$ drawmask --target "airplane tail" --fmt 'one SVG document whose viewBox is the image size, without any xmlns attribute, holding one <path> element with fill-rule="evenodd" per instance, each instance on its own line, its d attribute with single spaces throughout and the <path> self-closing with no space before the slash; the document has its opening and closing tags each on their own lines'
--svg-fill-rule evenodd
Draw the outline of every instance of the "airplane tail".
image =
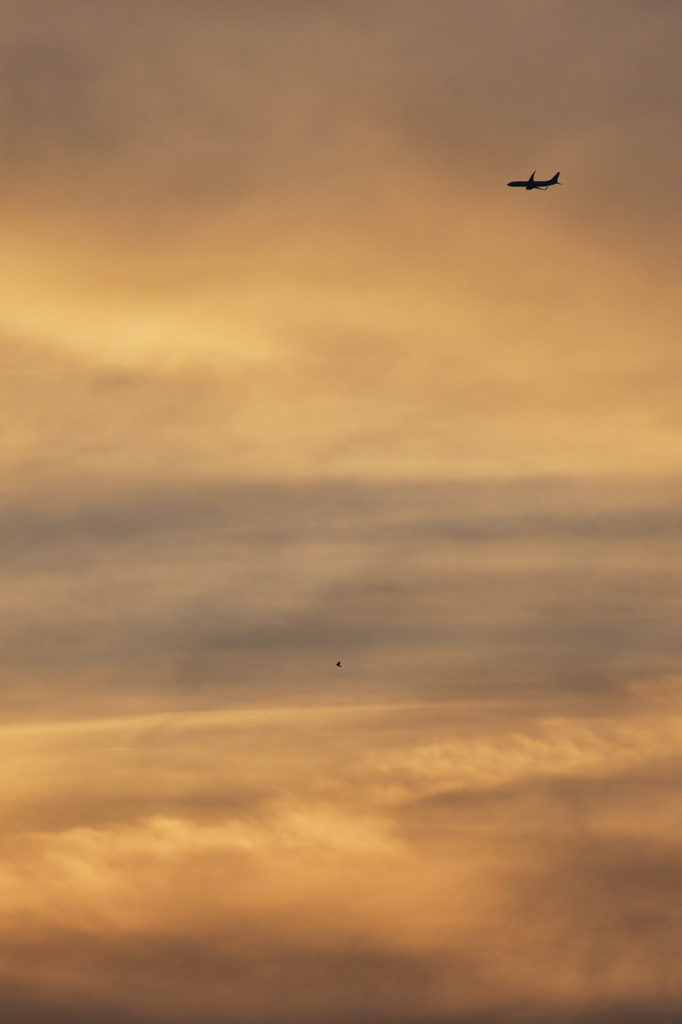
<svg viewBox="0 0 682 1024">
<path fill-rule="evenodd" d="M 551 179 L 550 184 L 560 184 L 559 179 L 560 172 L 557 172 L 553 178 Z"/>
</svg>

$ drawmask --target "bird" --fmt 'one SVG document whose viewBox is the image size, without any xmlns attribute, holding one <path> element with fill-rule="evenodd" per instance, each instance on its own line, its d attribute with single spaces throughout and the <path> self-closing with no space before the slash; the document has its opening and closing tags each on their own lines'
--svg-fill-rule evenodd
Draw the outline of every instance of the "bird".
<svg viewBox="0 0 682 1024">
<path fill-rule="evenodd" d="M 336 664 L 336 667 L 342 667 L 341 663 L 339 660 Z"/>
</svg>

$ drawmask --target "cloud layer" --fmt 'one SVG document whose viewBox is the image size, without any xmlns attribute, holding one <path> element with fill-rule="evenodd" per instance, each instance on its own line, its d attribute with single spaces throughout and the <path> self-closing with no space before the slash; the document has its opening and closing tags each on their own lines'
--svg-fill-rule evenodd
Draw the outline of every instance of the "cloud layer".
<svg viewBox="0 0 682 1024">
<path fill-rule="evenodd" d="M 666 1019 L 681 997 L 676 955 L 682 923 L 675 907 L 680 875 L 677 787 L 682 734 L 678 680 L 665 687 L 640 689 L 615 715 L 540 720 L 490 703 L 171 715 L 3 730 L 2 761 L 5 820 L 0 879 L 2 971 L 30 1007 L 33 992 L 51 1007 L 70 1006 L 75 1021 L 104 1012 L 152 1020 L 347 1020 L 503 1020 L 592 1020 L 594 1014 L 632 1014 L 625 1019 Z"/>
<path fill-rule="evenodd" d="M 2 789 L 0 966 L 12 1019 L 211 1021 L 368 1020 L 529 1021 L 664 1020 L 679 1007 L 677 892 L 680 868 L 677 783 L 682 737 L 679 685 L 679 485 L 610 480 L 430 484 L 236 484 L 101 495 L 57 488 L 4 508 L 3 665 Z"/>
<path fill-rule="evenodd" d="M 666 0 L 477 0 L 147 0 L 6 0 L 0 7 L 0 779 L 0 999 L 7 1024 L 446 1024 L 669 1024 L 680 1019 L 680 608 L 681 458 L 679 308 L 680 8 Z M 504 183 L 534 170 L 565 182 L 547 193 L 519 194 Z"/>
<path fill-rule="evenodd" d="M 0 84 L 2 203 L 0 311 L 5 357 L 21 375 L 27 401 L 15 412 L 11 383 L 7 399 L 24 438 L 78 460 L 84 435 L 102 458 L 149 474 L 156 457 L 168 468 L 254 476 L 452 477 L 547 472 L 679 472 L 677 265 L 681 217 L 676 188 L 679 14 L 672 5 L 523 3 L 408 3 L 200 4 L 103 2 L 6 4 L 0 14 L 4 51 Z M 564 174 L 565 187 L 529 197 L 505 189 L 505 181 L 534 170 Z"/>
<path fill-rule="evenodd" d="M 676 481 L 654 483 L 623 479 L 400 484 L 320 483 L 179 483 L 106 491 L 100 482 L 80 478 L 13 495 L 0 510 L 3 571 L 0 587 L 5 714 L 40 718 L 147 710 L 243 705 L 441 699 L 470 694 L 554 700 L 577 694 L 599 698 L 638 678 L 677 672 L 680 656 L 680 487 Z"/>
</svg>

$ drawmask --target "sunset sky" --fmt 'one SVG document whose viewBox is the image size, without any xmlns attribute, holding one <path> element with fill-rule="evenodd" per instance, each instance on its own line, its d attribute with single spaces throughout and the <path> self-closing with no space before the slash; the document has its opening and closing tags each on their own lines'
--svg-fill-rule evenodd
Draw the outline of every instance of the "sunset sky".
<svg viewBox="0 0 682 1024">
<path fill-rule="evenodd" d="M 0 421 L 2 425 L 0 775 L 0 1017 L 5 1024 L 669 1024 L 682 1019 L 682 188 L 682 5 L 663 0 L 0 0 Z M 543 193 L 505 187 L 532 172 L 563 183 Z"/>
</svg>

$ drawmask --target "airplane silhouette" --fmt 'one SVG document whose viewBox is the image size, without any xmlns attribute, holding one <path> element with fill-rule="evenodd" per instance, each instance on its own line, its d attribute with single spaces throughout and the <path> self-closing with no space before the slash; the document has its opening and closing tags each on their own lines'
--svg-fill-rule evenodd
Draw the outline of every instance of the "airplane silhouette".
<svg viewBox="0 0 682 1024">
<path fill-rule="evenodd" d="M 527 181 L 521 180 L 512 181 L 508 183 L 508 187 L 522 187 L 529 191 L 534 189 L 545 190 L 551 185 L 562 184 L 558 181 L 560 172 L 557 172 L 552 179 L 542 181 L 535 181 L 535 171 Z"/>
<path fill-rule="evenodd" d="M 341 664 L 340 660 L 339 662 L 336 663 L 336 667 L 342 667 Z"/>
</svg>

